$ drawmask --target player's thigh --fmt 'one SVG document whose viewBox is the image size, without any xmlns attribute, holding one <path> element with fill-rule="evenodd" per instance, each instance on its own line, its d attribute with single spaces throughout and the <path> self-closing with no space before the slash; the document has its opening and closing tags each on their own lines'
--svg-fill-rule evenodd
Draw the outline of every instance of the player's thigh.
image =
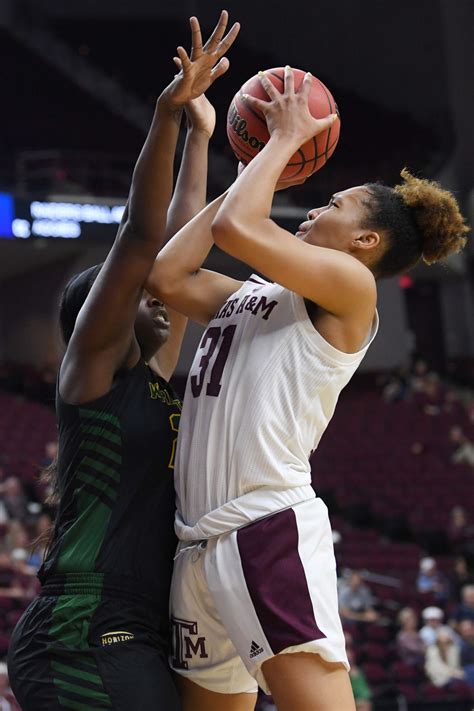
<svg viewBox="0 0 474 711">
<path fill-rule="evenodd" d="M 177 683 L 178 689 L 181 697 L 182 711 L 253 711 L 257 697 L 257 693 L 247 693 L 227 694 L 217 693 L 204 688 L 193 682 L 187 678 L 179 677 Z"/>
<path fill-rule="evenodd" d="M 281 653 L 263 663 L 262 670 L 266 681 L 279 711 L 355 711 L 355 704 L 348 673 L 343 665 L 324 661 L 319 654 L 309 653 Z"/>
</svg>

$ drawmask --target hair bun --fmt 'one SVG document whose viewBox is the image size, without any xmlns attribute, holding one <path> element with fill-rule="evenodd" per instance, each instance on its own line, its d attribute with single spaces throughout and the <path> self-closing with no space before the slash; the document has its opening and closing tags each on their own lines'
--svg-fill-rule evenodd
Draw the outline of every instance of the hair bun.
<svg viewBox="0 0 474 711">
<path fill-rule="evenodd" d="M 395 191 L 399 194 L 406 206 L 410 208 L 422 240 L 422 258 L 428 264 L 432 264 L 463 248 L 467 240 L 466 234 L 469 230 L 461 213 L 457 202 L 453 195 L 435 182 L 413 176 L 405 167 L 401 172 L 402 184 L 395 186 Z"/>
</svg>

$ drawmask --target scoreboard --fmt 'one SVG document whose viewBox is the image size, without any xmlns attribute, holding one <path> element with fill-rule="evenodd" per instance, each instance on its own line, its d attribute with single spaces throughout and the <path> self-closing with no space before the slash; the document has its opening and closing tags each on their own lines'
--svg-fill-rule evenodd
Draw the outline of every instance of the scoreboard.
<svg viewBox="0 0 474 711">
<path fill-rule="evenodd" d="M 106 240 L 110 242 L 115 238 L 125 207 L 124 199 L 108 200 L 82 198 L 69 201 L 63 198 L 52 199 L 19 197 L 11 193 L 0 193 L 0 239 L 15 240 L 33 240 L 37 238 L 95 240 Z"/>
</svg>

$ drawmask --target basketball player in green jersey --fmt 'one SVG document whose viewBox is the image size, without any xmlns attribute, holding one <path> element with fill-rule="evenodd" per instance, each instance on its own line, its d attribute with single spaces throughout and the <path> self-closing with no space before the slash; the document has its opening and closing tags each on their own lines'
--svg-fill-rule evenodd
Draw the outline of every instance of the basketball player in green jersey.
<svg viewBox="0 0 474 711">
<path fill-rule="evenodd" d="M 186 321 L 143 290 L 157 253 L 166 239 L 190 219 L 205 203 L 208 142 L 215 125 L 215 111 L 202 93 L 229 67 L 225 55 L 240 29 L 236 23 L 225 37 L 228 16 L 225 10 L 209 40 L 203 48 L 198 20 L 192 17 L 192 62 L 182 69 L 179 57 L 174 59 L 181 71 L 159 97 L 150 131 L 135 168 L 129 198 L 118 235 L 104 264 L 81 273 L 67 285 L 62 298 L 60 320 L 67 349 L 59 372 L 56 401 L 59 430 L 59 449 L 55 487 L 58 495 L 58 513 L 49 549 L 39 575 L 43 588 L 16 626 L 9 651 L 9 670 L 12 688 L 24 711 L 50 711 L 64 709 L 178 710 L 179 701 L 168 666 L 168 596 L 175 547 L 173 465 L 181 403 L 167 383 L 177 360 Z M 188 116 L 188 133 L 172 206 L 173 161 L 183 108 Z"/>
</svg>

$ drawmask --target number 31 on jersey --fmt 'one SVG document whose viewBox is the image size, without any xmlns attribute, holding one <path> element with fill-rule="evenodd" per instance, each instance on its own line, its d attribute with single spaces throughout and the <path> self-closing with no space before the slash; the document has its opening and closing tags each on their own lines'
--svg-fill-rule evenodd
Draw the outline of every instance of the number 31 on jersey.
<svg viewBox="0 0 474 711">
<path fill-rule="evenodd" d="M 236 329 L 236 325 L 229 325 L 223 329 L 219 327 L 211 327 L 205 332 L 200 345 L 199 350 L 204 351 L 198 365 L 199 373 L 191 376 L 190 381 L 192 393 L 194 397 L 198 397 L 201 393 L 206 379 L 206 374 L 211 360 L 217 347 L 217 354 L 206 387 L 205 394 L 214 397 L 218 396 L 222 385 L 221 381 L 224 368 L 227 360 L 234 335 Z"/>
</svg>

